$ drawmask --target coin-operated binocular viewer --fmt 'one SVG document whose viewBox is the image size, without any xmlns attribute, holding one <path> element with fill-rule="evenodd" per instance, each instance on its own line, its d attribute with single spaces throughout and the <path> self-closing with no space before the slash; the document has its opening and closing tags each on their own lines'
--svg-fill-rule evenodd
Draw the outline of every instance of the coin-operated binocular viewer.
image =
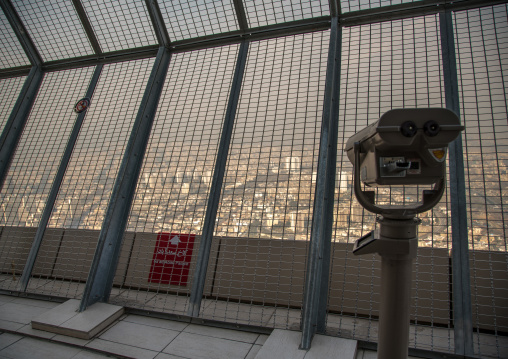
<svg viewBox="0 0 508 359">
<path fill-rule="evenodd" d="M 416 215 L 431 209 L 440 201 L 446 185 L 446 157 L 448 145 L 456 138 L 464 128 L 455 114 L 449 110 L 437 108 L 427 109 L 395 109 L 387 112 L 376 122 L 353 135 L 347 142 L 345 150 L 353 166 L 354 191 L 359 203 L 368 211 L 378 214 L 379 231 L 373 231 L 357 240 L 353 250 L 354 255 L 377 253 L 381 256 L 381 291 L 378 348 L 378 359 L 406 359 L 408 354 L 409 334 L 409 320 L 412 262 L 416 256 L 418 243 L 417 234 L 417 227 L 420 222 Z M 375 197 L 376 192 L 371 190 L 362 190 L 362 181 L 367 187 L 433 185 L 433 189 L 423 190 L 420 201 L 409 204 L 381 205 L 376 204 Z"/>
</svg>

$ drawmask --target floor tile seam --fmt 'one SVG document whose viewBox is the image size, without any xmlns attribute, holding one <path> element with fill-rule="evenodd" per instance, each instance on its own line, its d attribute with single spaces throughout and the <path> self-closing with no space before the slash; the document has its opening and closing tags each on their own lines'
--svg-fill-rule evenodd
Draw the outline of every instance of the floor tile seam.
<svg viewBox="0 0 508 359">
<path fill-rule="evenodd" d="M 87 348 L 110 354 L 116 355 L 120 355 L 121 358 L 130 358 L 132 357 L 125 356 L 112 352 L 108 352 L 97 349 L 90 346 L 92 344 L 96 341 L 99 340 L 111 343 L 122 346 L 130 347 L 155 353 L 154 357 L 161 352 L 156 350 L 153 350 L 133 345 L 125 344 L 126 343 L 121 343 L 110 340 L 105 339 L 98 337 L 97 337 L 84 345 L 83 348 Z"/>
<path fill-rule="evenodd" d="M 176 335 L 179 335 L 182 331 L 174 329 L 165 328 L 161 327 L 151 326 L 139 323 L 126 321 L 122 320 L 118 320 L 118 321 L 112 323 L 107 327 L 99 333 L 96 335 L 94 339 L 104 339 L 100 337 L 105 333 L 110 329 L 111 329 L 117 325 L 121 322 L 138 325 L 139 326 L 143 326 L 156 329 L 160 329 L 165 330 L 170 332 L 179 333 Z"/>
<path fill-rule="evenodd" d="M 4 349 L 6 349 L 12 345 L 25 338 L 22 335 L 18 334 L 16 334 L 20 336 L 20 338 L 19 338 L 10 344 L 5 347 L 1 349 L 0 350 L 0 355 L 1 353 Z M 15 334 L 13 333 L 7 333 L 10 334 Z"/>
<path fill-rule="evenodd" d="M 164 350 L 170 346 L 172 342 L 173 343 L 182 333 L 185 333 L 182 331 L 177 334 L 179 335 L 176 335 L 162 350 L 158 353 L 161 353 L 170 354 L 164 351 Z"/>
<path fill-rule="evenodd" d="M 246 353 L 243 359 L 246 359 L 249 355 L 252 350 L 256 344 L 254 343 L 253 342 L 249 349 Z"/>
<path fill-rule="evenodd" d="M 49 309 L 52 309 L 46 306 L 42 306 L 32 305 L 24 303 L 14 300 L 7 303 L 3 303 L 6 304 L 13 304 L 18 306 L 34 308 L 43 309 L 51 310 Z"/>
<path fill-rule="evenodd" d="M 236 339 L 226 338 L 221 337 L 213 336 L 197 333 L 189 332 L 185 332 L 191 334 L 198 335 L 215 339 L 219 339 L 231 341 L 240 343 L 249 344 L 253 344 L 256 342 L 245 341 Z M 256 339 L 257 341 L 257 338 Z"/>
<path fill-rule="evenodd" d="M 9 320 L 2 319 L 0 322 L 0 330 L 3 331 L 7 331 L 11 329 L 3 328 L 1 323 L 3 322 L 10 323 L 20 324 L 24 326 L 28 325 L 29 324 L 31 323 L 21 322 L 17 322 Z"/>
<path fill-rule="evenodd" d="M 209 335 L 198 333 L 191 332 L 187 331 L 182 331 L 182 333 L 185 332 L 185 333 L 197 335 L 211 338 L 216 339 L 221 339 L 231 341 L 248 344 L 255 344 L 255 343 L 261 334 L 256 334 L 257 336 L 254 342 L 238 340 L 239 339 L 235 339 L 220 337 Z M 244 332 L 247 333 L 249 332 Z"/>
<path fill-rule="evenodd" d="M 182 323 L 186 325 L 185 326 L 182 330 L 172 329 L 168 328 L 159 326 L 151 325 L 143 323 L 140 323 L 132 321 L 126 320 L 128 318 L 124 318 L 121 320 L 118 321 L 123 321 L 129 323 L 147 326 L 148 327 L 159 329 L 163 329 L 170 330 L 178 332 L 183 332 L 191 323 L 182 322 L 169 320 L 169 318 L 167 321 L 178 323 Z M 146 318 L 150 318 L 152 317 L 148 317 Z M 166 319 L 162 319 L 160 320 L 164 320 Z M 155 318 L 158 319 L 160 318 Z"/>
<path fill-rule="evenodd" d="M 91 342 L 91 341 L 83 345 L 62 341 L 57 339 L 53 339 L 56 335 L 51 338 L 46 338 L 31 334 L 9 330 L 1 330 L 5 333 L 14 334 L 23 337 L 16 341 L 17 342 L 25 338 L 29 338 L 46 342 L 52 343 L 57 345 L 61 345 L 71 347 L 101 354 L 110 355 L 114 355 L 121 359 L 131 359 L 130 357 L 124 356 L 120 354 L 114 353 L 91 347 L 85 346 Z"/>
</svg>

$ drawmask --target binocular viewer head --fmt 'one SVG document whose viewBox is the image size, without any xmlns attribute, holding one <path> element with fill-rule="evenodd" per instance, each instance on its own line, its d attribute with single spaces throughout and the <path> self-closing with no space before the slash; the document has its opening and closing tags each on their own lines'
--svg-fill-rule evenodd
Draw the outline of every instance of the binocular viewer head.
<svg viewBox="0 0 508 359">
<path fill-rule="evenodd" d="M 457 137 L 464 128 L 455 114 L 450 110 L 439 108 L 425 108 L 423 109 L 394 109 L 383 114 L 379 120 L 353 135 L 347 142 L 345 149 L 349 159 L 360 172 L 360 181 L 369 186 L 434 184 L 445 178 L 446 168 L 445 164 L 448 145 Z M 355 151 L 360 153 L 355 156 Z"/>
</svg>

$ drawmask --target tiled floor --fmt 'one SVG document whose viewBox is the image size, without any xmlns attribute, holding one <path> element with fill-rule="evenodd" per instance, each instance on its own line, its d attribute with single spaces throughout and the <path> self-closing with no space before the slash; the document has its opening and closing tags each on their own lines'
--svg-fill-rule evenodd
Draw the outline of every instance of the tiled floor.
<svg viewBox="0 0 508 359">
<path fill-rule="evenodd" d="M 58 305 L 57 303 L 0 295 L 0 331 L 10 331 L 0 334 L 0 358 L 103 358 L 109 355 L 139 358 L 233 358 L 254 358 L 266 339 L 267 335 L 211 327 L 134 315 L 124 315 L 115 323 L 92 340 L 82 340 L 31 329 L 31 319 Z"/>
<path fill-rule="evenodd" d="M 245 332 L 135 315 L 124 315 L 116 322 L 92 340 L 83 340 L 31 329 L 31 319 L 55 307 L 58 303 L 0 295 L 0 359 L 9 358 L 63 358 L 68 359 L 119 357 L 168 359 L 178 358 L 237 359 L 253 359 L 269 336 L 262 334 Z M 360 350 L 356 358 L 367 359 L 365 352 Z"/>
<path fill-rule="evenodd" d="M 261 334 L 219 328 L 129 314 L 122 317 L 91 340 L 83 340 L 32 329 L 30 323 L 33 318 L 59 305 L 59 303 L 10 296 L 0 295 L 0 359 L 9 358 L 92 358 L 118 357 L 141 358 L 182 358 L 197 359 L 201 358 L 240 359 L 253 359 L 269 336 Z M 357 359 L 375 359 L 377 353 L 358 349 Z"/>
</svg>

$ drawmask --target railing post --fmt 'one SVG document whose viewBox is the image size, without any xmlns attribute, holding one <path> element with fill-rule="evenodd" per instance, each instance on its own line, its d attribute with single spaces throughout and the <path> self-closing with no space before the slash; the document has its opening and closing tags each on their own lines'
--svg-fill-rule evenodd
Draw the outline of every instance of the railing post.
<svg viewBox="0 0 508 359">
<path fill-rule="evenodd" d="M 312 227 L 307 266 L 302 313 L 302 335 L 300 348 L 305 350 L 310 348 L 313 336 L 317 331 L 324 332 L 326 323 L 326 312 L 330 263 L 331 239 L 333 224 L 333 211 L 335 184 L 338 126 L 338 109 L 340 82 L 341 31 L 337 17 L 332 18 L 328 57 L 322 120 L 318 165 L 314 203 Z"/>
<path fill-rule="evenodd" d="M 126 225 L 143 160 L 155 115 L 167 72 L 171 56 L 170 51 L 164 47 L 160 47 L 139 108 L 113 189 L 101 230 L 96 249 L 79 309 L 81 311 L 96 302 L 107 302 L 110 294 Z"/>
<path fill-rule="evenodd" d="M 44 75 L 39 66 L 33 66 L 27 77 L 9 118 L 0 137 L 0 188 L 2 188 L 13 156 L 22 133 L 32 107 L 43 79 Z"/>
<path fill-rule="evenodd" d="M 188 315 L 197 317 L 199 313 L 205 282 L 217 212 L 220 198 L 223 180 L 233 128 L 234 120 L 236 113 L 247 56 L 249 43 L 245 40 L 240 46 L 234 75 L 227 108 L 216 160 L 213 178 L 211 185 L 203 227 L 199 251 L 192 285 Z"/>
<path fill-rule="evenodd" d="M 0 6 L 17 37 L 27 56 L 33 66 L 25 81 L 24 85 L 16 102 L 9 118 L 0 137 L 0 188 L 2 187 L 11 161 L 19 140 L 43 79 L 44 75 L 41 68 L 42 64 L 42 59 L 37 49 L 33 43 L 25 27 L 10 1 L 6 0 L 0 0 Z"/>
<path fill-rule="evenodd" d="M 462 141 L 461 135 L 449 147 L 450 196 L 451 204 L 452 242 L 452 289 L 455 354 L 470 356 L 474 355 L 470 280 L 466 202 Z M 460 111 L 457 68 L 456 61 L 454 39 L 452 16 L 450 11 L 446 11 L 439 14 L 445 93 L 446 108 L 451 109 L 460 119 Z"/>
<path fill-rule="evenodd" d="M 44 210 L 27 259 L 20 282 L 22 292 L 26 290 L 41 243 L 48 223 L 66 170 L 80 130 L 86 114 L 86 110 L 78 114 L 68 141 L 48 197 L 45 206 Z M 85 97 L 91 99 L 102 70 L 103 65 L 98 65 L 96 68 L 91 80 L 87 91 Z"/>
</svg>

